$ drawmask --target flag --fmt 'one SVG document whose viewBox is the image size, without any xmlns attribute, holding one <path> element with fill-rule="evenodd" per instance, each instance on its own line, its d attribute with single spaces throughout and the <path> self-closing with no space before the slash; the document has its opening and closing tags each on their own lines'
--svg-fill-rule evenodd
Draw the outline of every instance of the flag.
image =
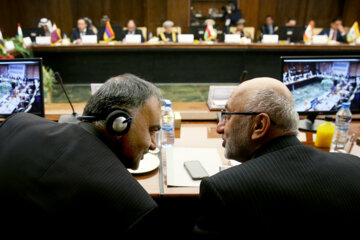
<svg viewBox="0 0 360 240">
<path fill-rule="evenodd" d="M 314 21 L 310 21 L 306 28 L 306 29 L 303 36 L 303 40 L 306 42 L 310 41 L 314 35 Z"/>
<path fill-rule="evenodd" d="M 54 23 L 52 28 L 51 37 L 51 44 L 53 45 L 61 41 L 62 39 L 58 29 L 55 23 Z"/>
<path fill-rule="evenodd" d="M 113 30 L 109 21 L 107 21 L 106 24 L 104 33 L 103 38 L 105 41 L 109 41 L 115 38 L 115 35 Z"/>
<path fill-rule="evenodd" d="M 350 29 L 347 35 L 347 41 L 350 43 L 355 42 L 353 41 L 357 41 L 355 40 L 360 37 L 359 26 L 357 21 L 356 20 Z"/>
<path fill-rule="evenodd" d="M 204 32 L 204 37 L 205 41 L 209 41 L 215 39 L 216 39 L 216 31 L 214 29 L 212 24 L 210 23 L 208 23 L 206 27 L 205 34 Z"/>
<path fill-rule="evenodd" d="M 6 52 L 5 43 L 4 42 L 1 27 L 0 29 L 0 48 L 1 52 L 5 54 Z"/>
<path fill-rule="evenodd" d="M 8 52 L 6 50 L 4 41 L 0 39 L 0 53 L 6 54 Z"/>
<path fill-rule="evenodd" d="M 22 29 L 20 24 L 19 23 L 17 28 L 18 36 L 18 37 L 22 39 L 23 39 L 23 34 Z"/>
</svg>

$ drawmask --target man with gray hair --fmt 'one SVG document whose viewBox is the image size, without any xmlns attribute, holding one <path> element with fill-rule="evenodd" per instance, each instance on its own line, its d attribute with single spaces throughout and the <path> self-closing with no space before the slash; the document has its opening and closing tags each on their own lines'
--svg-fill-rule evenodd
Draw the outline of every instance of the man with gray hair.
<svg viewBox="0 0 360 240">
<path fill-rule="evenodd" d="M 156 148 L 155 132 L 160 129 L 160 92 L 154 85 L 131 74 L 125 74 L 110 79 L 91 97 L 85 108 L 80 124 L 60 124 L 26 113 L 21 113 L 10 116 L 0 127 L 0 210 L 9 227 L 30 227 L 32 232 L 43 231 L 44 226 L 51 230 L 61 229 L 61 233 L 81 232 L 82 236 L 95 232 L 120 234 L 124 233 L 139 234 L 143 233 L 156 221 L 152 219 L 157 208 L 157 204 L 131 175 L 126 168 L 136 169 L 140 161 L 149 150 Z"/>
<path fill-rule="evenodd" d="M 257 78 L 242 83 L 232 93 L 223 112 L 216 131 L 223 136 L 223 145 L 226 157 L 243 163 L 230 168 L 202 181 L 200 188 L 200 204 L 201 208 L 200 217 L 195 227 L 197 233 L 217 237 L 227 235 L 231 237 L 238 236 L 267 236 L 288 237 L 289 239 L 303 235 L 310 236 L 322 236 L 340 233 L 345 235 L 356 230 L 359 223 L 360 209 L 360 159 L 354 155 L 335 153 L 329 153 L 317 150 L 309 146 L 304 146 L 296 137 L 298 130 L 298 117 L 291 94 L 287 87 L 278 80 L 269 78 Z"/>
</svg>

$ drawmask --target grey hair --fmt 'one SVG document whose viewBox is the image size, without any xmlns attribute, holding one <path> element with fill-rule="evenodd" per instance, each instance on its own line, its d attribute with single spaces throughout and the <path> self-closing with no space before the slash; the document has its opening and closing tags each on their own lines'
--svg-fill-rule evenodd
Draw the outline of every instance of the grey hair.
<svg viewBox="0 0 360 240">
<path fill-rule="evenodd" d="M 271 89 L 262 88 L 255 91 L 248 100 L 248 101 L 245 105 L 245 110 L 250 111 L 263 112 L 268 114 L 272 120 L 276 123 L 276 127 L 280 129 L 285 133 L 296 134 L 298 133 L 298 126 L 299 116 L 295 108 L 294 103 L 282 95 Z"/>
<path fill-rule="evenodd" d="M 90 116 L 104 116 L 108 114 L 113 108 L 117 108 L 129 111 L 131 113 L 136 114 L 137 109 L 141 107 L 151 96 L 156 96 L 160 103 L 162 97 L 159 89 L 151 83 L 144 80 L 132 74 L 124 74 L 109 79 L 92 95 L 90 99 L 86 105 L 84 110 L 83 115 Z"/>
</svg>

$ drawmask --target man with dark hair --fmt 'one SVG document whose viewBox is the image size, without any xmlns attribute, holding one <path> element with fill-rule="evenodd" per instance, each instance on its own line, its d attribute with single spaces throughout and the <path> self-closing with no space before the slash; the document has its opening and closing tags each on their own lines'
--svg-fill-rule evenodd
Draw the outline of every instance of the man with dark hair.
<svg viewBox="0 0 360 240">
<path fill-rule="evenodd" d="M 131 74 L 125 74 L 110 79 L 91 97 L 85 108 L 81 124 L 60 124 L 26 113 L 12 115 L 0 126 L 0 211 L 8 226 L 16 228 L 20 226 L 44 226 L 54 230 L 59 229 L 63 232 L 77 231 L 85 234 L 106 230 L 102 233 L 144 233 L 143 228 L 152 226 L 154 214 L 158 206 L 126 168 L 136 169 L 140 161 L 149 149 L 156 149 L 155 132 L 160 129 L 160 92 L 154 85 Z M 41 229 L 33 228 L 31 230 L 36 231 Z"/>
<path fill-rule="evenodd" d="M 336 18 L 332 20 L 330 24 L 330 28 L 326 28 L 321 31 L 319 35 L 327 35 L 331 41 L 335 41 L 345 43 L 347 43 L 346 34 L 345 30 L 343 26 L 343 22 L 341 18 Z"/>
<path fill-rule="evenodd" d="M 73 29 L 72 33 L 70 37 L 71 42 L 77 44 L 81 44 L 82 42 L 81 36 L 88 35 L 94 35 L 94 33 L 89 27 L 87 23 L 84 18 L 79 18 L 77 22 L 77 28 Z"/>
<path fill-rule="evenodd" d="M 121 35 L 122 40 L 125 39 L 126 35 L 140 35 L 141 37 L 141 42 L 143 43 L 145 40 L 143 33 L 140 29 L 137 29 L 135 21 L 133 19 L 129 19 L 127 23 L 127 29 L 123 31 L 122 32 L 122 37 Z"/>
<path fill-rule="evenodd" d="M 258 78 L 243 82 L 232 93 L 223 112 L 216 131 L 223 136 L 223 144 L 226 158 L 237 160 L 243 164 L 232 167 L 202 181 L 200 188 L 201 215 L 195 229 L 199 233 L 226 239 L 225 234 L 237 238 L 250 236 L 255 239 L 260 236 L 266 238 L 287 239 L 298 238 L 306 236 L 319 237 L 341 235 L 344 239 L 349 234 L 358 232 L 360 209 L 360 157 L 348 154 L 322 152 L 312 147 L 303 145 L 297 138 L 299 116 L 296 111 L 294 101 L 290 92 L 286 85 L 275 79 L 267 78 Z"/>
<path fill-rule="evenodd" d="M 261 33 L 262 35 L 267 34 L 275 34 L 276 31 L 277 33 L 278 27 L 277 25 L 274 25 L 274 20 L 272 16 L 271 15 L 267 15 L 265 19 L 265 23 L 261 28 Z"/>
<path fill-rule="evenodd" d="M 285 26 L 292 27 L 297 25 L 297 23 L 296 18 L 292 17 L 289 17 L 286 22 L 285 25 Z"/>
</svg>

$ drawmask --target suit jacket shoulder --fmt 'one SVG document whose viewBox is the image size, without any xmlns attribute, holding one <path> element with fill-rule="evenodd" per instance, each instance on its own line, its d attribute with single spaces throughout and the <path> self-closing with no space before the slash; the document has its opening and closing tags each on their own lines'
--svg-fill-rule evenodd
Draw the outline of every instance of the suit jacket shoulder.
<svg viewBox="0 0 360 240">
<path fill-rule="evenodd" d="M 233 167 L 202 181 L 200 189 L 201 211 L 201 216 L 198 223 L 199 229 L 207 231 L 222 231 L 223 228 L 236 230 L 236 226 L 242 226 L 250 231 L 263 228 L 272 231 L 280 231 L 279 226 L 294 230 L 300 227 L 306 221 L 306 227 L 312 228 L 311 224 L 333 224 L 330 219 L 337 217 L 348 223 L 350 219 L 354 219 L 356 215 L 360 213 L 360 208 L 356 202 L 360 201 L 360 182 L 356 179 L 360 179 L 360 161 L 358 157 L 346 154 L 326 153 L 301 144 L 295 137 L 284 137 L 271 146 L 264 147 L 253 159 L 238 166 Z M 339 203 L 339 195 L 344 196 Z M 345 225 L 338 224 L 338 229 Z"/>
<path fill-rule="evenodd" d="M 60 124 L 43 119 L 31 114 L 20 113 L 15 115 L 3 123 L 0 128 L 0 151 L 2 155 L 0 162 L 0 176 L 1 202 L 6 205 L 8 209 L 16 212 L 19 205 L 26 206 L 19 214 L 24 214 L 30 211 L 46 218 L 65 220 L 69 222 L 77 221 L 100 225 L 106 222 L 109 226 L 116 223 L 118 231 L 130 230 L 156 209 L 157 205 L 142 187 L 132 176 L 116 156 L 100 139 L 76 124 Z"/>
<path fill-rule="evenodd" d="M 71 42 L 75 41 L 75 40 L 80 38 L 80 33 L 78 29 L 76 28 L 75 27 L 72 31 L 71 36 L 70 34 L 70 38 Z"/>
<path fill-rule="evenodd" d="M 144 42 L 145 40 L 143 33 L 140 29 L 135 29 L 135 34 L 137 34 L 141 35 L 141 42 Z M 128 30 L 123 30 L 122 33 L 121 40 L 123 40 L 129 32 Z"/>
<path fill-rule="evenodd" d="M 330 28 L 325 28 L 318 34 L 321 35 L 329 35 L 330 33 Z"/>
<path fill-rule="evenodd" d="M 87 27 L 86 34 L 87 35 L 95 35 L 95 34 L 92 29 L 88 28 Z"/>
</svg>

